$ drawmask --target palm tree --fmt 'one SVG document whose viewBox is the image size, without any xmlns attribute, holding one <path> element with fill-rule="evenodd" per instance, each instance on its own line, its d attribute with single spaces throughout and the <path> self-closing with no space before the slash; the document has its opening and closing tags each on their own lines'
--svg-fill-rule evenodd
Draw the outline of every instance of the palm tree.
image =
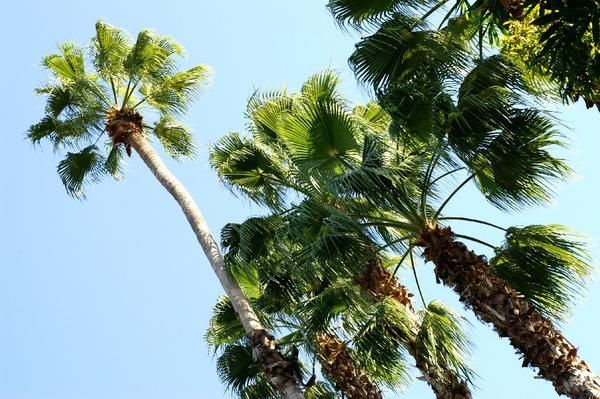
<svg viewBox="0 0 600 399">
<path fill-rule="evenodd" d="M 231 133 L 219 142 L 210 156 L 213 163 L 227 184 L 255 201 L 284 212 L 291 191 L 306 198 L 290 212 L 297 236 L 304 237 L 304 252 L 311 259 L 320 259 L 328 272 L 348 277 L 362 273 L 369 247 L 397 251 L 403 262 L 418 247 L 424 247 L 424 258 L 434 262 L 437 279 L 459 292 L 461 301 L 481 319 L 492 324 L 501 336 L 509 336 L 512 345 L 523 355 L 524 365 L 537 367 L 541 376 L 551 381 L 558 392 L 576 398 L 596 397 L 600 388 L 600 382 L 552 322 L 566 316 L 570 300 L 579 293 L 591 268 L 583 246 L 561 227 L 552 225 L 504 228 L 480 219 L 443 215 L 446 206 L 462 188 L 473 182 L 489 202 L 501 209 L 513 209 L 550 200 L 553 180 L 561 179 L 570 171 L 563 161 L 552 156 L 548 148 L 562 143 L 551 119 L 528 102 L 528 87 L 516 66 L 499 55 L 480 61 L 461 80 L 454 99 L 448 85 L 457 83 L 457 69 L 439 67 L 432 61 L 450 58 L 430 54 L 419 63 L 383 56 L 370 60 L 378 47 L 397 57 L 399 46 L 382 46 L 382 40 L 415 40 L 418 51 L 409 51 L 411 57 L 428 50 L 421 42 L 438 40 L 437 36 L 403 34 L 399 29 L 373 44 L 366 39 L 358 46 L 354 61 L 359 73 L 382 85 L 380 94 L 393 119 L 374 104 L 351 109 L 336 89 L 336 78 L 327 73 L 311 78 L 299 95 L 275 94 L 250 101 L 252 141 Z M 506 242 L 496 246 L 477 238 L 453 233 L 447 224 L 454 220 L 474 222 L 505 231 Z M 468 250 L 457 238 L 480 243 L 495 250 L 490 262 Z M 444 196 L 440 188 L 463 173 L 464 180 Z M 456 76 L 426 79 L 444 70 Z M 360 259 L 348 259 L 349 253 L 364 254 Z M 319 268 L 304 268 L 317 275 Z"/>
<path fill-rule="evenodd" d="M 303 398 L 296 375 L 276 349 L 274 339 L 264 328 L 237 284 L 227 274 L 220 251 L 199 209 L 186 189 L 169 171 L 149 142 L 149 134 L 158 139 L 168 154 L 176 158 L 192 156 L 194 148 L 191 132 L 175 118 L 184 113 L 210 73 L 206 66 L 199 65 L 184 71 L 178 71 L 175 57 L 183 54 L 182 47 L 169 38 L 146 30 L 139 33 L 133 44 L 123 31 L 99 21 L 89 48 L 93 73 L 87 68 L 84 49 L 69 43 L 61 45 L 58 52 L 43 58 L 43 65 L 52 72 L 54 79 L 51 83 L 38 89 L 37 93 L 47 96 L 45 115 L 40 122 L 30 127 L 28 135 L 32 142 L 50 141 L 57 150 L 73 150 L 58 164 L 58 173 L 68 193 L 77 198 L 84 198 L 84 183 L 99 181 L 104 175 L 120 176 L 122 169 L 123 149 L 129 156 L 134 149 L 160 183 L 174 198 L 180 206 L 221 284 L 236 311 L 253 347 L 255 356 L 261 365 L 267 379 L 287 398 Z M 106 131 L 109 139 L 105 149 L 109 153 L 105 156 L 97 144 Z M 146 118 L 156 120 L 151 126 Z"/>
<path fill-rule="evenodd" d="M 346 102 L 337 91 L 338 79 L 332 74 L 327 72 L 310 78 L 297 96 L 273 93 L 264 97 L 257 95 L 250 99 L 248 113 L 254 140 L 246 140 L 234 133 L 227 136 L 217 143 L 211 154 L 211 161 L 226 183 L 258 203 L 268 205 L 273 211 L 283 213 L 308 212 L 318 216 L 320 203 L 341 207 L 336 194 L 328 190 L 328 180 L 341 171 L 336 159 L 329 159 L 332 152 L 342 150 L 330 148 L 332 144 L 342 146 L 358 146 L 357 137 L 331 137 L 328 129 L 350 131 L 359 135 L 371 130 L 380 135 L 387 132 L 389 118 L 374 104 L 349 110 Z M 434 352 L 417 343 L 418 329 L 415 324 L 412 328 L 387 332 L 396 336 L 397 344 L 403 345 L 414 358 L 425 379 L 431 384 L 439 398 L 471 397 L 468 386 L 469 380 L 461 361 L 462 339 L 456 344 L 446 341 L 448 351 L 441 351 L 448 362 L 432 358 Z M 347 242 L 334 244 L 348 256 L 356 247 L 357 255 L 348 260 L 349 267 L 339 274 L 345 279 L 350 275 L 355 277 L 353 284 L 358 284 L 377 304 L 387 298 L 406 311 L 414 313 L 407 288 L 398 285 L 390 273 L 384 270 L 372 247 L 361 236 Z M 320 238 L 307 232 L 320 230 L 312 226 L 315 222 L 311 220 L 306 223 L 291 223 L 290 232 L 281 234 L 295 236 L 303 245 L 299 255 L 292 258 L 316 266 L 299 268 L 305 280 L 324 274 L 314 267 L 324 267 L 321 258 L 303 257 L 302 253 L 312 254 L 308 249 Z M 296 137 L 281 135 L 286 116 L 304 118 L 299 124 L 306 130 L 313 128 L 318 142 L 301 156 L 309 156 L 304 165 L 287 146 L 300 144 Z M 285 196 L 298 195 L 305 200 L 296 208 L 287 206 Z M 265 241 L 261 236 L 246 240 L 250 243 Z M 332 268 L 339 268 L 339 259 L 331 260 Z M 363 248 L 374 255 L 365 259 Z M 371 141 L 365 141 L 364 150 L 368 150 Z M 311 153 L 323 158 L 317 160 L 312 158 Z M 321 286 L 322 282 L 306 283 Z M 323 246 L 333 245 L 326 240 Z M 360 204 L 346 204 L 355 208 Z M 454 334 L 454 338 L 459 338 L 461 334 Z M 291 269 L 298 269 L 292 264 Z"/>
<path fill-rule="evenodd" d="M 465 342 L 459 327 L 459 319 L 446 307 L 435 301 L 418 313 L 413 310 L 407 290 L 391 280 L 380 262 L 366 270 L 358 279 L 336 278 L 299 261 L 306 246 L 293 243 L 285 218 L 277 216 L 250 218 L 242 224 L 228 224 L 223 231 L 224 245 L 227 249 L 226 260 L 231 272 L 254 299 L 256 308 L 265 320 L 275 320 L 274 329 L 288 332 L 280 342 L 293 343 L 305 353 L 305 358 L 318 360 L 322 373 L 328 377 L 333 385 L 349 398 L 381 398 L 380 384 L 394 389 L 405 382 L 403 357 L 399 349 L 403 347 L 416 359 L 420 370 L 429 365 L 428 374 L 423 376 L 437 387 L 443 386 L 441 375 L 431 382 L 436 371 L 445 370 L 446 375 L 450 375 L 447 366 L 454 360 L 463 363 L 456 355 L 462 351 L 455 346 Z M 217 305 L 207 336 L 209 343 L 214 347 L 236 345 L 243 336 L 228 307 L 221 302 Z M 227 367 L 221 368 L 223 381 L 230 387 L 241 387 L 248 379 L 247 375 Z M 227 364 L 237 363 L 229 360 L 229 354 L 226 348 L 218 361 Z M 471 397 L 453 392 L 448 398 Z M 383 273 L 384 281 L 376 273 Z"/>
<path fill-rule="evenodd" d="M 443 10 L 440 27 L 447 21 L 454 24 L 458 17 L 466 16 L 474 24 L 471 34 L 483 46 L 485 41 L 492 46 L 500 45 L 528 68 L 532 73 L 544 79 L 549 78 L 558 86 L 556 90 L 564 102 L 577 101 L 581 96 L 589 109 L 595 105 L 600 109 L 600 83 L 598 79 L 600 60 L 596 50 L 600 42 L 600 3 L 596 0 L 573 1 L 533 0 L 478 0 L 474 1 L 456 0 L 427 1 L 419 0 L 389 0 L 373 2 L 364 2 L 353 0 L 330 0 L 328 5 L 337 21 L 342 25 L 349 25 L 360 28 L 371 28 L 379 25 L 399 14 L 420 16 L 423 20 L 437 11 Z"/>
</svg>

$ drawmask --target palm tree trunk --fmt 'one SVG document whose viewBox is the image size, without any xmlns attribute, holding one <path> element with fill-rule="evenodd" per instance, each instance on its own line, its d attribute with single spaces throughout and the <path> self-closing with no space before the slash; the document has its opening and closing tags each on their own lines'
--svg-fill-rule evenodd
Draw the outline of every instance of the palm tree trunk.
<svg viewBox="0 0 600 399">
<path fill-rule="evenodd" d="M 344 392 L 348 399 L 382 399 L 383 397 L 379 389 L 360 368 L 356 367 L 355 363 L 350 354 L 345 343 L 333 334 L 323 333 L 318 333 L 315 338 L 317 354 L 324 373 L 332 379 L 336 383 L 336 388 Z"/>
<path fill-rule="evenodd" d="M 524 17 L 524 0 L 501 0 L 500 2 L 508 14 L 513 18 L 517 20 L 522 20 Z"/>
<path fill-rule="evenodd" d="M 213 237 L 204 218 L 192 197 L 182 184 L 169 170 L 141 132 L 134 131 L 127 136 L 128 143 L 138 154 L 160 183 L 174 198 L 181 208 L 197 238 L 212 268 L 229 298 L 253 346 L 253 352 L 257 361 L 261 363 L 264 372 L 270 382 L 288 399 L 303 399 L 304 395 L 299 387 L 300 380 L 295 371 L 295 365 L 283 357 L 276 349 L 276 343 L 274 337 L 267 333 L 237 283 L 232 280 L 226 270 L 223 258 L 217 243 Z"/>
<path fill-rule="evenodd" d="M 422 377 L 430 386 L 434 392 L 437 399 L 472 399 L 472 395 L 469 387 L 465 381 L 461 381 L 457 376 L 450 372 L 447 372 L 442 375 L 432 367 L 428 360 L 424 355 L 419 342 L 414 338 L 418 334 L 415 332 L 412 337 L 405 337 L 405 346 L 408 352 L 415 360 L 415 365 L 422 375 Z M 414 312 L 411 300 L 412 295 L 405 286 L 398 284 L 389 271 L 385 269 L 377 257 L 373 256 L 369 262 L 365 271 L 356 281 L 364 290 L 368 291 L 376 301 L 380 300 L 384 297 L 392 297 L 406 307 L 410 312 Z"/>
<path fill-rule="evenodd" d="M 543 316 L 525 299 L 505 281 L 497 276 L 489 266 L 485 257 L 477 255 L 462 243 L 454 240 L 454 236 L 450 228 L 436 227 L 421 234 L 421 245 L 425 247 L 424 257 L 434 263 L 436 277 L 459 294 L 461 302 L 473 310 L 480 319 L 493 325 L 500 337 L 508 337 L 513 347 L 522 354 L 524 367 L 530 366 L 537 367 L 539 376 L 552 382 L 557 392 L 575 399 L 600 399 L 600 378 L 594 375 L 584 360 L 578 356 L 577 350 L 556 328 L 551 321 Z"/>
</svg>

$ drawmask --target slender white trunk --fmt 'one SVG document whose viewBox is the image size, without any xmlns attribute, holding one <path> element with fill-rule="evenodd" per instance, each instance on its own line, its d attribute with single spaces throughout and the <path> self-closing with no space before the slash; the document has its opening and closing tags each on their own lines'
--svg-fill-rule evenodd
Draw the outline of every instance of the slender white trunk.
<svg viewBox="0 0 600 399">
<path fill-rule="evenodd" d="M 246 332 L 253 342 L 267 340 L 272 342 L 262 342 L 254 345 L 254 350 L 258 352 L 258 357 L 263 360 L 263 368 L 268 378 L 287 399 L 303 399 L 304 396 L 294 375 L 281 375 L 285 370 L 288 362 L 280 354 L 276 353 L 273 337 L 268 335 L 238 284 L 231 279 L 225 267 L 224 261 L 217 243 L 212 235 L 204 218 L 194 200 L 183 185 L 168 169 L 159 156 L 142 134 L 138 132 L 134 132 L 128 135 L 128 142 L 135 150 L 160 183 L 174 198 L 180 206 L 221 284 L 240 320 Z M 251 338 L 261 336 L 261 340 Z M 274 352 L 265 354 L 261 351 Z"/>
</svg>

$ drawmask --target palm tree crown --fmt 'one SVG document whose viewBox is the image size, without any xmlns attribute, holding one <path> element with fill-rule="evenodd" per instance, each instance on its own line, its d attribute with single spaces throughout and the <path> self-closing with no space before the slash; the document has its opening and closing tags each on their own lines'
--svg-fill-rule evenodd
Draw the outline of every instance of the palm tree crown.
<svg viewBox="0 0 600 399">
<path fill-rule="evenodd" d="M 185 112 L 209 75 L 209 67 L 200 64 L 185 71 L 179 71 L 176 57 L 184 55 L 184 49 L 168 37 L 157 35 L 148 29 L 140 32 L 134 42 L 120 29 L 99 21 L 96 25 L 96 34 L 87 48 L 82 48 L 70 43 L 61 44 L 58 52 L 43 58 L 43 65 L 53 73 L 54 81 L 37 89 L 37 93 L 47 96 L 45 114 L 40 122 L 30 127 L 28 137 L 33 142 L 50 141 L 56 150 L 67 150 L 66 158 L 58 164 L 58 173 L 69 195 L 80 198 L 84 197 L 84 184 L 98 181 L 107 174 L 119 179 L 122 173 L 123 149 L 130 155 L 131 151 L 126 136 L 130 131 L 148 132 L 159 140 L 168 154 L 175 158 L 194 156 L 194 146 L 191 132 L 176 118 Z M 97 145 L 105 133 L 109 134 L 104 150 Z M 142 115 L 144 107 L 149 111 Z"/>
</svg>

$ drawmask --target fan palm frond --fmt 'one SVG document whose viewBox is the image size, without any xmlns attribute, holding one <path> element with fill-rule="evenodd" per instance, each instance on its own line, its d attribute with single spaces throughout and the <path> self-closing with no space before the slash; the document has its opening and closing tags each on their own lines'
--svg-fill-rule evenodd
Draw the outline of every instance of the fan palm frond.
<svg viewBox="0 0 600 399">
<path fill-rule="evenodd" d="M 162 144 L 166 152 L 172 157 L 176 159 L 183 157 L 193 158 L 195 154 L 195 147 L 191 131 L 185 126 L 171 117 L 163 116 L 156 123 L 153 127 L 152 131 Z"/>
<path fill-rule="evenodd" d="M 592 269 L 586 247 L 579 237 L 561 225 L 533 225 L 520 228 L 514 227 L 508 229 L 505 242 L 497 251 L 496 255 L 490 260 L 490 264 L 498 274 L 523 295 L 543 314 L 556 320 L 564 320 L 569 314 L 569 304 L 581 296 Z"/>
<path fill-rule="evenodd" d="M 222 138 L 214 145 L 210 155 L 211 164 L 229 187 L 244 194 L 256 202 L 267 205 L 280 206 L 284 199 L 284 191 L 280 182 L 284 181 L 285 173 L 282 167 L 276 163 L 274 158 L 269 156 L 258 144 L 242 137 L 237 133 L 232 133 Z"/>
<path fill-rule="evenodd" d="M 432 301 L 423 309 L 419 311 L 420 321 L 416 342 L 421 345 L 420 356 L 426 357 L 428 366 L 435 367 L 440 378 L 446 375 L 458 376 L 463 381 L 472 382 L 473 373 L 467 363 L 469 356 L 471 345 L 462 327 L 467 324 L 466 320 L 440 301 Z"/>
</svg>

